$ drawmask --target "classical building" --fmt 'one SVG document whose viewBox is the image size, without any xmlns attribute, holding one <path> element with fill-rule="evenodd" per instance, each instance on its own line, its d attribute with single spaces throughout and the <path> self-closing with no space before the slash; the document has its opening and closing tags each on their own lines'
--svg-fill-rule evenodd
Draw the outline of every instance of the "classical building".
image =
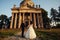
<svg viewBox="0 0 60 40">
<path fill-rule="evenodd" d="M 12 10 L 12 16 L 10 25 L 10 29 L 15 28 L 13 29 L 20 28 L 22 22 L 30 21 L 29 22 L 29 24 L 31 20 L 33 23 L 33 27 L 36 28 L 43 28 L 43 24 L 42 13 L 42 8 L 40 8 L 40 5 L 36 5 L 35 7 L 35 4 L 30 0 L 23 0 L 20 4 L 19 8 L 18 6 L 17 8 L 15 4 L 11 10 Z"/>
</svg>

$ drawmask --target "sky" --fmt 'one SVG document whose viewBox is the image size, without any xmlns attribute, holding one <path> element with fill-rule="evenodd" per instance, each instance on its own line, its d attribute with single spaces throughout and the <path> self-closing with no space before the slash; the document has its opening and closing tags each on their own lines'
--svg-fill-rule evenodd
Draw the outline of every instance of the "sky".
<svg viewBox="0 0 60 40">
<path fill-rule="evenodd" d="M 16 7 L 20 7 L 19 6 L 22 0 L 0 0 L 0 15 L 3 14 L 8 16 L 9 18 L 11 15 L 11 11 L 12 13 L 11 9 L 15 3 Z M 46 10 L 47 12 L 48 10 L 48 15 L 50 18 L 50 9 L 53 8 L 57 9 L 58 10 L 59 5 L 60 7 L 60 0 L 32 0 L 35 4 L 36 5 L 40 5 L 41 7 L 42 8 Z"/>
</svg>

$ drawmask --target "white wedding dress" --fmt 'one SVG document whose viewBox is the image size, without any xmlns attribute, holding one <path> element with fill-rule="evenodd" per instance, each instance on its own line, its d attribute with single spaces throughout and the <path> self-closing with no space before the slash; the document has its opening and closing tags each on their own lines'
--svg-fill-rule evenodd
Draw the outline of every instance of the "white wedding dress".
<svg viewBox="0 0 60 40">
<path fill-rule="evenodd" d="M 36 38 L 36 34 L 33 28 L 33 24 L 32 26 L 31 24 L 29 28 L 25 34 L 25 38 L 33 39 Z"/>
</svg>

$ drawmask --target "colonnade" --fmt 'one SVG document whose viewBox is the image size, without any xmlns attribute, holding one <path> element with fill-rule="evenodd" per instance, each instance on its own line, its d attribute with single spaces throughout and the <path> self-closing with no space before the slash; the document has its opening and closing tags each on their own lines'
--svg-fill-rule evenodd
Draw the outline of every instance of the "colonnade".
<svg viewBox="0 0 60 40">
<path fill-rule="evenodd" d="M 12 28 L 16 29 L 16 28 L 20 29 L 21 23 L 25 21 L 25 18 L 27 13 L 12 13 L 12 16 L 10 24 L 10 29 L 14 29 Z M 28 13 L 29 15 L 29 20 L 33 22 L 33 27 L 36 28 L 43 28 L 43 24 L 42 15 L 41 13 Z M 28 16 L 27 15 L 27 17 L 28 17 Z"/>
</svg>

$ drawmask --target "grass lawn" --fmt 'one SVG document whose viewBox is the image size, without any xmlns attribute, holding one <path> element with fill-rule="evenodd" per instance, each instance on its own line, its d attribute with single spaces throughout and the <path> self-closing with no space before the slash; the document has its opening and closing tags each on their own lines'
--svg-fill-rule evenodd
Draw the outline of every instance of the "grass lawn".
<svg viewBox="0 0 60 40">
<path fill-rule="evenodd" d="M 47 29 L 35 29 L 37 37 L 43 40 L 60 40 L 60 29 L 49 29 L 51 30 Z M 9 36 L 13 36 L 17 33 L 21 31 L 20 29 L 3 29 L 5 30 L 0 30 L 0 38 L 8 37 Z"/>
<path fill-rule="evenodd" d="M 17 33 L 21 31 L 18 29 L 2 29 L 4 30 L 0 30 L 0 38 L 8 37 L 9 36 L 13 36 Z"/>
<path fill-rule="evenodd" d="M 41 30 L 43 29 L 39 30 L 36 30 L 36 32 L 37 36 L 43 40 L 60 40 L 60 29 L 53 29 L 47 30 L 49 29 Z"/>
</svg>

